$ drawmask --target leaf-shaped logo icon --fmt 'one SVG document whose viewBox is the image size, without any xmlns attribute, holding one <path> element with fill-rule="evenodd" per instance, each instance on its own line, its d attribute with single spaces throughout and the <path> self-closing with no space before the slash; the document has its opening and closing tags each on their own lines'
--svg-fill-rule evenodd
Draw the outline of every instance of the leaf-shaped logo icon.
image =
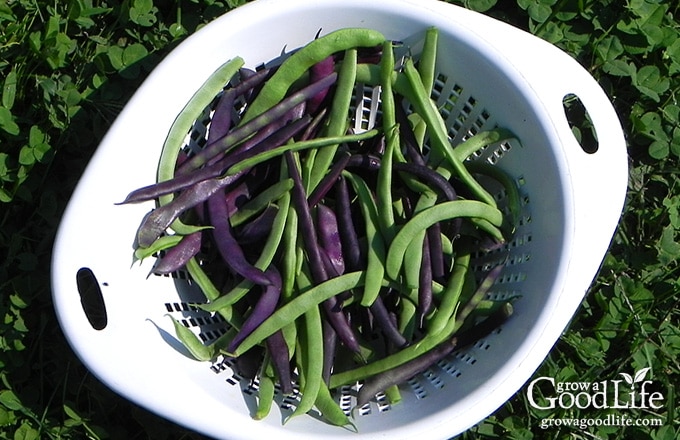
<svg viewBox="0 0 680 440">
<path fill-rule="evenodd" d="M 634 381 L 635 383 L 642 382 L 645 378 L 647 374 L 650 369 L 650 367 L 646 367 L 641 369 L 635 373 Z"/>
<path fill-rule="evenodd" d="M 633 377 L 630 375 L 626 373 L 620 373 L 621 377 L 622 375 L 623 377 L 627 383 L 631 385 L 635 382 L 633 382 Z"/>
</svg>

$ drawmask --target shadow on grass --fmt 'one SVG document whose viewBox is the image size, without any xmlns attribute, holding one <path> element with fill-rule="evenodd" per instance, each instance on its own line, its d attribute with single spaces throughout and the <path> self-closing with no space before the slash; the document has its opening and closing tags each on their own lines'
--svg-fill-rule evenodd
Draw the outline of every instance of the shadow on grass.
<svg viewBox="0 0 680 440">
<path fill-rule="evenodd" d="M 44 438 L 82 438 L 87 430 L 82 423 L 102 438 L 153 439 L 206 439 L 127 401 L 106 387 L 84 367 L 69 346 L 60 328 L 52 305 L 50 271 L 52 246 L 62 214 L 79 179 L 100 142 L 119 113 L 151 70 L 161 61 L 161 55 L 152 54 L 113 76 L 86 99 L 58 141 L 55 155 L 47 165 L 44 173 L 30 176 L 23 194 L 9 206 L 6 216 L 15 216 L 14 225 L 21 235 L 16 241 L 31 240 L 35 261 L 30 265 L 6 264 L 7 285 L 30 299 L 22 313 L 25 318 L 27 330 L 21 340 L 27 348 L 10 352 L 3 367 L 4 373 L 21 403 L 21 412 L 33 419 L 38 429 L 45 433 Z M 64 429 L 68 417 L 63 408 L 66 404 L 84 420 L 63 437 L 46 434 L 51 429 Z M 167 47 L 164 54 L 173 48 Z"/>
</svg>

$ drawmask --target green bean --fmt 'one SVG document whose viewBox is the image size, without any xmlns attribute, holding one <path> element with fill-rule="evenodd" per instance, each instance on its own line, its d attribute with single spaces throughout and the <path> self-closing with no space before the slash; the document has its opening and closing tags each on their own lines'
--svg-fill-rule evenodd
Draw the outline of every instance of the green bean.
<svg viewBox="0 0 680 440">
<path fill-rule="evenodd" d="M 208 276 L 203 270 L 198 262 L 195 258 L 191 258 L 186 264 L 185 266 L 191 278 L 199 287 L 208 301 L 213 301 L 218 299 L 221 294 L 219 290 L 214 285 Z M 240 328 L 243 322 L 243 318 L 233 307 L 225 306 L 216 311 L 233 327 Z M 198 308 L 205 308 L 210 306 L 210 303 L 206 304 L 200 304 Z"/>
<path fill-rule="evenodd" d="M 417 342 L 402 349 L 381 359 L 361 366 L 353 369 L 331 375 L 329 387 L 334 388 L 356 382 L 390 369 L 409 361 L 430 350 L 447 337 L 450 333 L 435 335 L 427 335 Z"/>
<path fill-rule="evenodd" d="M 468 301 L 459 311 L 456 316 L 451 317 L 441 331 L 437 333 L 428 333 L 419 341 L 379 360 L 356 368 L 332 375 L 329 386 L 333 388 L 352 383 L 391 369 L 410 361 L 432 349 L 442 342 L 447 340 L 458 331 L 471 313 L 484 298 L 493 279 L 500 271 L 502 267 L 497 265 L 483 281 L 484 286 L 479 288 Z"/>
<path fill-rule="evenodd" d="M 164 235 L 155 240 L 150 246 L 146 247 L 137 247 L 134 251 L 134 256 L 135 260 L 142 260 L 148 257 L 152 256 L 158 252 L 168 249 L 173 247 L 181 241 L 184 235 L 178 234 L 171 235 Z"/>
<path fill-rule="evenodd" d="M 373 64 L 367 64 L 361 63 L 357 65 L 356 76 L 356 82 L 359 83 L 371 86 L 379 86 L 381 81 L 381 70 L 379 65 Z M 412 99 L 413 95 L 410 84 L 405 76 L 395 71 L 392 74 L 392 85 L 395 93 L 403 96 L 407 99 Z"/>
<path fill-rule="evenodd" d="M 322 415 L 325 420 L 335 426 L 345 426 L 352 429 L 354 432 L 358 432 L 357 428 L 332 397 L 330 391 L 325 383 L 321 383 L 315 404 L 316 407 Z"/>
<path fill-rule="evenodd" d="M 305 414 L 312 409 L 316 401 L 322 383 L 323 363 L 323 344 L 321 314 L 318 306 L 307 310 L 304 315 L 304 331 L 298 337 L 298 343 L 305 349 L 298 350 L 302 357 L 302 361 L 298 373 L 302 378 L 300 382 L 301 390 L 301 398 L 295 410 L 286 420 L 286 422 L 299 415 Z"/>
<path fill-rule="evenodd" d="M 385 394 L 390 403 L 390 404 L 394 405 L 402 401 L 402 396 L 399 388 L 398 385 L 392 385 L 385 389 Z"/>
<path fill-rule="evenodd" d="M 437 296 L 441 296 L 441 295 L 445 289 L 445 286 L 444 286 L 436 281 L 433 281 L 432 284 L 433 291 L 433 295 Z"/>
<path fill-rule="evenodd" d="M 189 351 L 194 358 L 199 361 L 209 361 L 215 358 L 217 353 L 214 351 L 212 346 L 204 345 L 202 341 L 189 329 L 172 316 L 168 314 L 167 315 L 172 321 L 175 331 L 177 337 Z"/>
<path fill-rule="evenodd" d="M 505 192 L 505 196 L 507 203 L 507 208 L 510 215 L 506 219 L 503 225 L 503 229 L 509 234 L 513 233 L 519 223 L 519 219 L 521 214 L 521 200 L 518 187 L 512 176 L 497 166 L 477 161 L 472 161 L 468 163 L 468 168 L 471 173 L 484 175 L 496 180 L 502 185 Z"/>
<path fill-rule="evenodd" d="M 275 394 L 275 382 L 272 377 L 260 375 L 259 380 L 257 407 L 253 418 L 256 420 L 262 420 L 270 413 Z"/>
<path fill-rule="evenodd" d="M 439 32 L 436 27 L 431 27 L 426 30 L 423 47 L 418 64 L 418 69 L 424 88 L 427 93 L 427 96 L 431 96 L 434 83 L 434 79 L 436 74 L 436 66 L 437 48 Z M 422 148 L 426 132 L 427 125 L 422 120 L 414 125 L 414 134 L 419 145 Z"/>
<path fill-rule="evenodd" d="M 414 289 L 418 289 L 420 272 L 423 258 L 423 241 L 425 237 L 426 231 L 424 230 L 418 232 L 408 245 L 404 255 L 408 255 L 409 263 L 403 267 L 403 281 L 407 287 Z"/>
<path fill-rule="evenodd" d="M 256 420 L 262 420 L 270 413 L 275 393 L 275 379 L 269 355 L 265 353 L 265 358 L 262 365 L 258 380 L 257 405 L 253 418 Z"/>
<path fill-rule="evenodd" d="M 298 261 L 297 257 L 298 253 L 297 238 L 298 222 L 296 210 L 291 205 L 284 230 L 284 235 L 282 241 L 282 289 L 281 296 L 284 303 L 290 300 L 293 296 L 295 281 L 297 275 Z"/>
<path fill-rule="evenodd" d="M 423 47 L 418 64 L 418 70 L 424 87 L 426 91 L 430 92 L 433 87 L 436 70 L 436 61 L 439 30 L 435 27 L 430 27 L 426 30 Z"/>
<path fill-rule="evenodd" d="M 422 258 L 423 249 L 422 245 L 427 232 L 426 230 L 422 230 L 413 238 L 405 254 L 409 255 L 410 263 L 404 267 L 405 282 L 410 287 L 414 288 L 418 287 L 419 279 L 420 265 Z M 437 194 L 431 188 L 426 187 L 421 194 L 414 209 L 414 215 L 434 205 L 437 201 Z M 440 166 L 435 170 L 447 180 L 451 178 L 451 173 L 445 168 Z"/>
<path fill-rule="evenodd" d="M 444 202 L 430 207 L 415 215 L 400 229 L 389 247 L 385 265 L 386 273 L 392 280 L 396 280 L 403 263 L 406 250 L 409 244 L 417 234 L 438 222 L 459 217 L 477 217 L 487 219 L 493 226 L 499 226 L 503 220 L 503 215 L 499 210 L 485 203 L 473 200 L 458 200 Z"/>
<path fill-rule="evenodd" d="M 485 317 L 493 314 L 502 308 L 507 304 L 511 304 L 512 301 L 517 299 L 518 295 L 500 300 L 495 300 L 485 299 L 481 301 L 473 311 L 472 315 L 480 317 Z"/>
<path fill-rule="evenodd" d="M 492 224 L 487 220 L 483 218 L 470 218 L 470 223 L 474 226 L 479 230 L 486 232 L 490 237 L 494 238 L 497 242 L 502 243 L 506 241 L 506 239 L 501 228 L 496 226 Z M 506 220 L 504 219 L 502 226 L 505 224 Z"/>
<path fill-rule="evenodd" d="M 381 87 L 381 106 L 385 139 L 385 152 L 382 157 L 381 165 L 378 171 L 376 191 L 376 202 L 379 214 L 378 219 L 384 237 L 387 243 L 391 241 L 395 233 L 396 228 L 392 203 L 392 167 L 395 151 L 399 145 L 399 131 L 396 119 L 395 100 L 392 87 L 391 75 L 395 68 L 394 54 L 391 41 L 384 42 L 380 67 Z"/>
<path fill-rule="evenodd" d="M 236 227 L 244 223 L 263 210 L 272 203 L 280 199 L 285 193 L 289 192 L 293 185 L 292 179 L 288 178 L 280 181 L 272 185 L 258 194 L 242 206 L 234 213 L 230 217 L 230 223 L 232 227 Z"/>
<path fill-rule="evenodd" d="M 423 256 L 423 243 L 426 233 L 426 228 L 416 234 L 411 241 L 408 246 L 406 253 L 409 257 L 409 264 L 404 267 L 404 281 L 409 288 L 419 288 L 420 268 Z M 437 200 L 437 194 L 430 190 L 426 190 L 421 195 L 414 209 L 413 214 L 414 215 L 432 206 L 434 206 Z"/>
<path fill-rule="evenodd" d="M 443 330 L 449 320 L 454 314 L 460 302 L 461 295 L 470 263 L 470 253 L 469 249 L 465 249 L 462 253 L 457 254 L 454 263 L 453 269 L 443 294 L 436 312 L 427 323 L 427 332 L 430 334 L 437 334 Z"/>
<path fill-rule="evenodd" d="M 449 237 L 442 233 L 441 235 L 442 245 L 442 250 L 443 254 L 448 255 L 453 255 L 453 243 L 451 239 Z"/>
<path fill-rule="evenodd" d="M 292 359 L 296 354 L 297 328 L 295 322 L 291 322 L 291 323 L 285 326 L 281 330 L 282 332 L 288 348 L 289 358 Z"/>
<path fill-rule="evenodd" d="M 342 61 L 330 110 L 328 122 L 325 133 L 326 137 L 336 137 L 345 134 L 348 126 L 348 115 L 354 92 L 354 88 L 356 75 L 357 57 L 357 48 L 352 48 L 345 51 L 345 55 Z M 331 164 L 338 145 L 336 144 L 317 150 L 312 150 L 308 159 L 310 163 L 311 170 L 307 186 L 307 192 L 309 195 L 323 178 Z"/>
<path fill-rule="evenodd" d="M 379 219 L 378 212 L 375 202 L 365 181 L 359 177 L 345 170 L 342 175 L 349 180 L 353 187 L 356 194 L 361 202 L 360 206 L 364 217 L 367 243 L 367 255 L 366 280 L 361 301 L 361 305 L 365 307 L 370 306 L 378 295 L 381 287 L 384 275 L 384 265 L 386 249 L 384 238 L 380 234 L 378 230 Z"/>
<path fill-rule="evenodd" d="M 374 47 L 380 45 L 386 39 L 383 35 L 375 30 L 358 28 L 343 28 L 316 39 L 307 44 L 295 52 L 282 63 L 274 74 L 265 84 L 254 100 L 248 107 L 242 122 L 246 122 L 256 116 L 265 111 L 280 101 L 286 94 L 291 86 L 310 68 L 317 63 L 334 54 L 351 48 L 368 47 Z"/>
<path fill-rule="evenodd" d="M 296 277 L 296 282 L 297 290 L 303 293 L 307 291 L 313 287 L 312 275 L 311 275 L 309 266 L 308 261 L 303 260 L 300 270 Z"/>
<path fill-rule="evenodd" d="M 366 275 L 365 271 L 357 271 L 338 276 L 315 286 L 297 296 L 281 307 L 268 318 L 255 330 L 247 337 L 243 341 L 233 353 L 229 353 L 230 356 L 236 357 L 258 344 L 264 339 L 304 314 L 308 310 L 313 307 L 317 307 L 321 302 L 338 294 L 364 285 Z"/>
<path fill-rule="evenodd" d="M 226 171 L 226 176 L 231 176 L 271 159 L 280 156 L 288 151 L 294 152 L 316 148 L 321 148 L 343 143 L 348 142 L 355 142 L 369 139 L 379 133 L 379 130 L 375 129 L 358 134 L 317 138 L 304 141 L 293 142 L 262 152 L 243 160 L 232 166 Z"/>
<path fill-rule="evenodd" d="M 463 307 L 459 309 L 455 316 L 451 318 L 454 323 L 453 327 L 453 331 L 457 331 L 476 308 L 481 301 L 485 298 L 489 290 L 496 281 L 504 267 L 502 264 L 492 268 L 483 279 L 468 301 Z"/>
<path fill-rule="evenodd" d="M 202 269 L 195 257 L 192 257 L 186 264 L 186 268 L 192 278 L 199 286 L 201 290 L 209 301 L 217 299 L 220 295 L 220 291 L 214 285 L 207 275 Z"/>
<path fill-rule="evenodd" d="M 164 181 L 173 178 L 178 156 L 185 138 L 195 121 L 216 96 L 234 76 L 243 65 L 244 61 L 240 56 L 228 61 L 215 70 L 190 99 L 176 118 L 170 128 L 163 145 L 157 172 L 157 181 Z M 178 219 L 173 222 L 171 226 L 174 231 L 185 235 L 197 231 L 196 226 L 186 225 Z M 172 201 L 173 195 L 159 196 L 159 204 L 164 205 Z"/>
<path fill-rule="evenodd" d="M 220 353 L 227 348 L 229 344 L 239 331 L 237 327 L 232 326 L 224 333 L 208 345 L 212 348 L 211 349 L 215 351 L 215 353 Z"/>
<path fill-rule="evenodd" d="M 470 137 L 459 144 L 452 150 L 452 155 L 457 161 L 462 162 L 466 160 L 475 153 L 492 144 L 515 138 L 515 136 L 510 130 L 503 128 L 494 128 L 496 129 L 482 131 Z"/>
<path fill-rule="evenodd" d="M 438 110 L 425 90 L 419 75 L 410 58 L 406 60 L 404 67 L 404 72 L 412 88 L 413 94 L 413 98 L 411 102 L 416 110 L 423 117 L 431 131 L 431 135 L 430 140 L 432 148 L 444 157 L 452 167 L 455 174 L 470 190 L 478 199 L 494 207 L 496 206 L 495 200 L 470 174 L 462 162 L 455 157 L 449 141 L 446 126 Z"/>
<path fill-rule="evenodd" d="M 406 298 L 401 298 L 399 306 L 398 327 L 399 331 L 407 340 L 411 340 L 415 331 L 416 325 L 416 320 L 417 308 L 415 302 Z M 417 298 L 417 289 L 412 290 L 412 297 Z"/>
</svg>

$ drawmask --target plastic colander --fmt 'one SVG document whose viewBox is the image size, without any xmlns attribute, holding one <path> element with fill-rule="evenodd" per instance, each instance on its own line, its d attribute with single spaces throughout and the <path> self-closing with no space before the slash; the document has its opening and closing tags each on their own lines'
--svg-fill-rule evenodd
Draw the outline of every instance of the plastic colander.
<svg viewBox="0 0 680 440">
<path fill-rule="evenodd" d="M 481 14 L 433 0 L 257 0 L 222 16 L 189 37 L 158 65 L 120 114 L 86 168 L 63 217 L 54 248 L 52 273 L 54 305 L 61 325 L 76 354 L 101 381 L 130 400 L 174 422 L 215 438 L 244 439 L 275 437 L 279 439 L 320 438 L 449 438 L 475 425 L 512 397 L 535 372 L 573 316 L 598 270 L 620 217 L 627 184 L 627 156 L 622 129 L 610 102 L 593 78 L 573 59 L 546 42 Z M 436 97 L 455 143 L 477 131 L 498 126 L 510 128 L 522 142 L 497 144 L 476 157 L 502 168 L 515 178 L 522 194 L 522 216 L 515 237 L 503 252 L 478 257 L 474 267 L 480 271 L 507 255 L 507 267 L 490 294 L 494 297 L 518 296 L 513 317 L 497 331 L 464 352 L 458 352 L 402 385 L 403 401 L 393 406 L 381 397 L 353 413 L 358 433 L 328 425 L 311 415 L 295 418 L 282 426 L 282 419 L 294 408 L 297 396 L 279 396 L 270 417 L 258 422 L 250 418 L 257 382 L 237 376 L 225 358 L 208 364 L 192 360 L 175 339 L 169 313 L 209 342 L 223 333 L 225 324 L 217 317 L 190 307 L 190 303 L 203 298 L 184 277 L 147 276 L 154 259 L 132 264 L 132 242 L 141 220 L 153 204 L 114 206 L 131 190 L 154 182 L 161 146 L 174 118 L 210 74 L 226 60 L 240 55 L 251 68 L 311 41 L 318 32 L 356 26 L 378 29 L 389 39 L 407 41 L 416 57 L 426 28 L 435 25 L 440 31 Z M 586 149 L 577 141 L 565 113 L 564 98 L 576 96 L 586 109 L 597 136 L 597 150 Z M 101 291 L 102 311 L 85 313 L 89 293 Z M 348 387 L 340 391 L 339 402 L 348 412 L 353 406 L 355 389 Z M 502 206 L 504 193 L 493 190 Z M 370 107 L 372 94 L 362 100 Z"/>
</svg>

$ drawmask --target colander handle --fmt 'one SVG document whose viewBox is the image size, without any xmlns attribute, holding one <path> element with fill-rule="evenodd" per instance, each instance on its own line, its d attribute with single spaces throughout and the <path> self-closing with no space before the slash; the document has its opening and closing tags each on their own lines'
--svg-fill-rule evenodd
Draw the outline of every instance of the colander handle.
<svg viewBox="0 0 680 440">
<path fill-rule="evenodd" d="M 587 290 L 592 279 L 582 276 L 587 273 L 594 276 L 609 245 L 612 237 L 609 231 L 614 231 L 619 221 L 625 198 L 628 175 L 626 144 L 619 118 L 609 98 L 595 79 L 573 58 L 552 44 L 519 29 L 485 15 L 444 3 L 440 12 L 489 43 L 497 50 L 498 55 L 514 66 L 540 98 L 563 148 L 562 152 L 570 173 L 573 205 L 575 214 L 573 229 L 573 255 L 579 255 L 578 261 L 570 261 L 570 272 L 581 276 L 571 277 L 569 291 L 583 292 Z M 572 95 L 578 97 L 589 117 L 597 137 L 597 150 L 587 153 L 574 136 L 565 112 L 564 98 Z M 563 295 L 565 301 L 580 302 L 583 298 L 579 295 Z"/>
</svg>

